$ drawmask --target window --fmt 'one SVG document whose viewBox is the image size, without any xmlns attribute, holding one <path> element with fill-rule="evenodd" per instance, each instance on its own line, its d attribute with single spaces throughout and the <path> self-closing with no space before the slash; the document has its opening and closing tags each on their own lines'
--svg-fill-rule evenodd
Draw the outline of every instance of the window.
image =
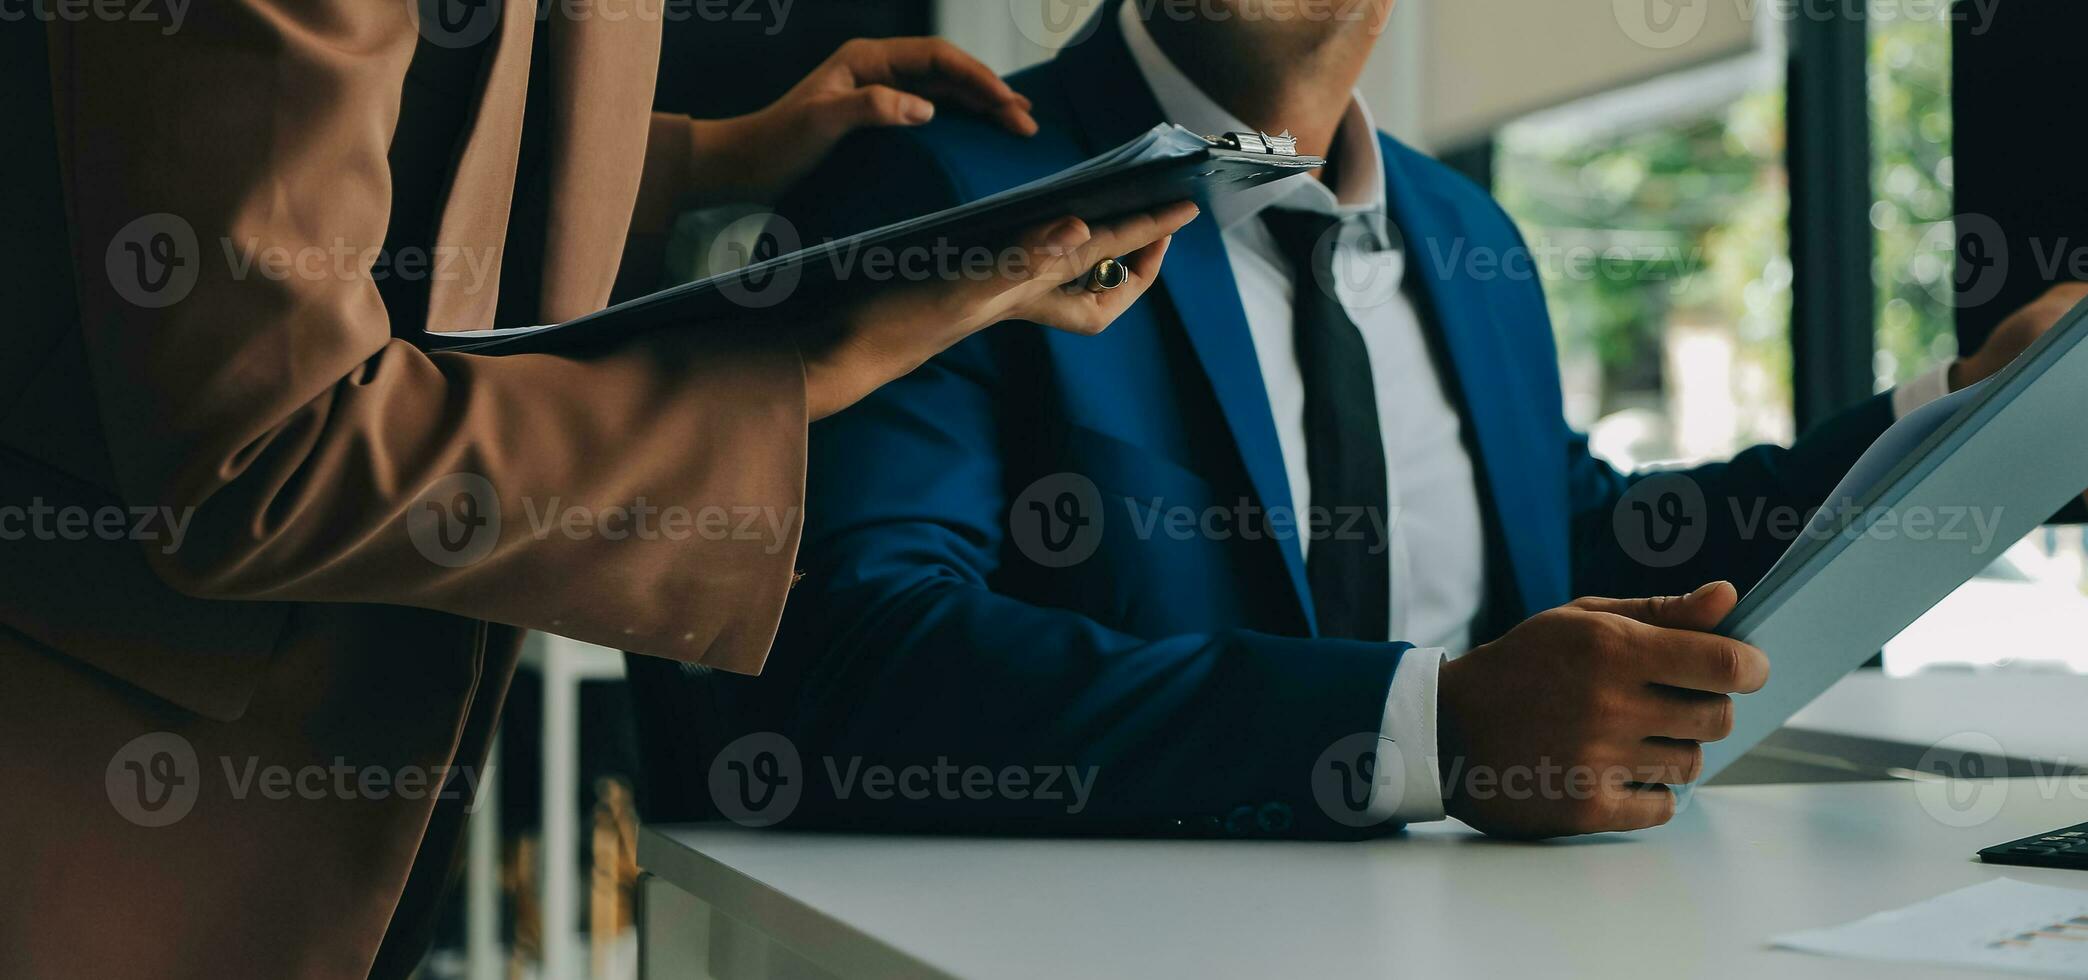
<svg viewBox="0 0 2088 980">
<path fill-rule="evenodd" d="M 1659 462 L 1722 458 L 1751 443 L 1789 441 L 1793 427 L 1789 334 L 1791 268 L 1788 252 L 1782 84 L 1777 59 L 1767 54 L 1679 74 L 1517 121 L 1499 133 L 1495 162 L 1495 192 L 1527 236 L 1545 280 L 1559 348 L 1569 421 L 1590 434 L 1595 453 L 1627 470 Z"/>
<path fill-rule="evenodd" d="M 1872 225 L 1876 232 L 1875 281 L 1878 293 L 1875 367 L 1880 391 L 1957 354 L 1954 296 L 1958 238 L 1954 223 L 1953 123 L 1951 102 L 1952 32 L 1946 9 L 1913 4 L 1874 4 L 1871 8 L 1869 70 L 1873 155 Z M 2088 634 L 2088 530 L 2043 528 L 2005 550 L 1993 568 L 1957 591 L 1886 647 L 1885 667 L 1901 675 L 1937 664 L 1999 664 L 2014 660 L 2047 661 L 2088 672 L 2088 652 L 2072 639 Z"/>
<path fill-rule="evenodd" d="M 1954 284 L 1957 239 L 1954 228 L 1950 24 L 1939 13 L 1926 19 L 1909 16 L 1902 5 L 1880 5 L 1871 23 L 1869 76 L 1874 200 L 1869 217 L 1876 232 L 1873 278 L 1877 288 L 1876 369 L 1878 391 L 1886 389 L 1956 355 Z"/>
<path fill-rule="evenodd" d="M 1786 123 L 1781 52 L 1677 74 L 1518 120 L 1498 133 L 1492 163 L 1495 192 L 1528 237 L 1545 280 L 1556 332 L 1569 422 L 1590 434 L 1594 452 L 1621 468 L 1722 458 L 1748 445 L 1793 438 L 1789 182 L 1784 163 Z M 1956 248 L 1951 91 L 1952 31 L 1943 5 L 1872 4 L 1867 58 L 1876 316 L 1851 330 L 1874 330 L 1873 385 L 1881 392 L 1956 356 Z M 1884 665 L 1897 674 L 1933 665 L 2041 660 L 2088 671 L 2088 652 L 2068 640 L 2088 633 L 2088 530 L 2047 527 L 2016 543 L 1989 543 L 1998 561 L 1887 646 Z"/>
</svg>

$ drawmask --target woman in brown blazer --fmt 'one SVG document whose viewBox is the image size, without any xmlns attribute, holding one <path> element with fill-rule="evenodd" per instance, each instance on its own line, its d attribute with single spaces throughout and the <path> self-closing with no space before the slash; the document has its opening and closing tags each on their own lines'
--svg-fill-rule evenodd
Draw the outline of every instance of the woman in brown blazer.
<svg viewBox="0 0 2088 980">
<path fill-rule="evenodd" d="M 27 264 L 0 289 L 0 691 L 0 978 L 403 976 L 416 963 L 525 627 L 740 673 L 760 670 L 792 580 L 809 421 L 836 411 L 986 324 L 1019 317 L 1088 333 L 1102 328 L 1153 280 L 1168 234 L 1195 214 L 1186 204 L 1098 229 L 1066 221 L 1024 239 L 1030 275 L 898 285 L 848 308 L 768 310 L 770 320 L 819 321 L 833 341 L 806 348 L 710 326 L 664 329 L 580 356 L 429 355 L 400 337 L 576 317 L 606 304 L 628 237 L 656 233 L 691 199 L 773 197 L 855 127 L 921 123 L 934 97 L 1029 132 L 1027 105 L 980 64 L 932 39 L 852 43 L 767 111 L 712 123 L 650 113 L 662 21 L 651 3 L 487 1 L 477 8 L 399 0 L 229 0 L 8 26 L 8 60 L 50 73 L 49 110 L 10 114 L 9 250 Z M 1060 288 L 1104 256 L 1130 254 L 1131 283 L 1110 293 Z"/>
</svg>

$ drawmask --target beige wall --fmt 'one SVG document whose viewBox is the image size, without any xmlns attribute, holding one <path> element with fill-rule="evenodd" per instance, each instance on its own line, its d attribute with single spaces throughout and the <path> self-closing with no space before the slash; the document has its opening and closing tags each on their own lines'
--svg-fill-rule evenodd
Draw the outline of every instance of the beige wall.
<svg viewBox="0 0 2088 980">
<path fill-rule="evenodd" d="M 1753 46 L 1755 27 L 1747 12 L 1763 8 L 1758 0 L 1407 0 L 1419 8 L 1423 92 L 1419 139 L 1439 147 L 1479 138 L 1517 116 L 1611 88 L 1743 52 Z"/>
<path fill-rule="evenodd" d="M 1420 146 L 1439 149 L 1480 137 L 1511 118 L 1616 86 L 1739 53 L 1753 45 L 1756 11 L 1770 9 L 1767 0 L 1400 0 L 1362 87 L 1382 127 Z M 1011 71 L 1047 57 L 1064 35 L 1098 9 L 1101 0 L 937 0 L 940 30 L 1001 71 Z"/>
</svg>

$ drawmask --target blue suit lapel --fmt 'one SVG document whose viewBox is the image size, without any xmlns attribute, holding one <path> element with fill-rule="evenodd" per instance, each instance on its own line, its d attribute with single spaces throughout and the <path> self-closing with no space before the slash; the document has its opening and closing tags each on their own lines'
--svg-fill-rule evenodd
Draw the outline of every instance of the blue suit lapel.
<svg viewBox="0 0 2088 980">
<path fill-rule="evenodd" d="M 1486 290 L 1502 287 L 1459 275 L 1464 250 L 1494 244 L 1475 241 L 1470 226 L 1404 169 L 1405 148 L 1382 136 L 1391 218 L 1405 240 L 1409 267 L 1423 293 L 1424 315 L 1443 344 L 1485 476 L 1488 509 L 1497 522 L 1513 572 L 1517 620 L 1561 602 L 1570 594 L 1562 459 L 1558 459 L 1558 443 L 1544 423 L 1557 418 L 1558 407 L 1534 404 L 1529 394 L 1533 386 L 1516 384 L 1517 368 L 1532 352 L 1516 350 L 1494 313 Z"/>
<path fill-rule="evenodd" d="M 1286 470 L 1249 328 L 1219 230 L 1206 216 L 1175 234 L 1160 280 L 1209 379 L 1253 489 L 1265 512 L 1294 513 Z M 1164 119 L 1136 66 L 1117 23 L 1117 3 L 1108 3 L 1095 15 L 1098 22 L 1083 32 L 1088 38 L 1059 53 L 1052 67 L 1068 94 L 1090 154 L 1115 148 Z M 1301 543 L 1292 534 L 1277 541 L 1305 623 L 1317 633 Z"/>
</svg>

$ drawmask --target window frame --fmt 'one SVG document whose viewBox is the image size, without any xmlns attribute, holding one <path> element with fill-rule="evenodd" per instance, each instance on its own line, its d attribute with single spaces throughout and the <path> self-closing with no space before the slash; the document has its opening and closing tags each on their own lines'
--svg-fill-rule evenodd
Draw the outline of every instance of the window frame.
<svg viewBox="0 0 2088 980">
<path fill-rule="evenodd" d="M 1868 54 L 1870 25 L 1863 5 L 1854 5 L 1839 16 L 1820 18 L 1800 16 L 1790 19 L 1786 93 L 1786 168 L 1790 179 L 1789 242 L 1793 273 L 1790 331 L 1795 421 L 1800 432 L 1873 395 L 1877 288 L 1872 276 L 1875 245 L 1869 214 L 1873 201 Z"/>
</svg>

